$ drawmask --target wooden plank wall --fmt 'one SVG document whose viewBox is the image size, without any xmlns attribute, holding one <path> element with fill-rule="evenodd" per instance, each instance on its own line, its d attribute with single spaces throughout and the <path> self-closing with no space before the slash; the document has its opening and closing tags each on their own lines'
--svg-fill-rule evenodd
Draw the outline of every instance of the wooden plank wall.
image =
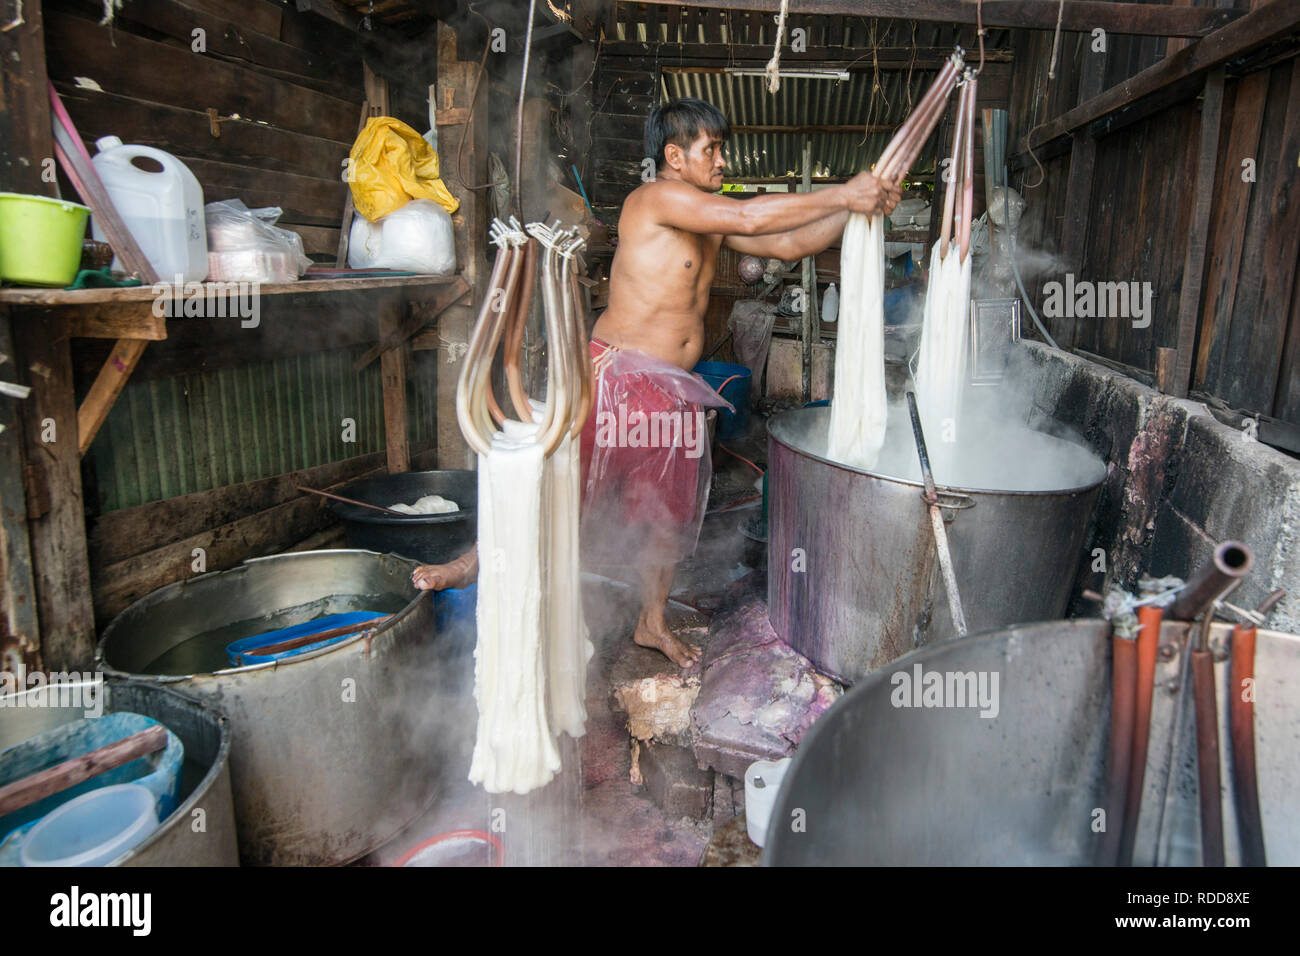
<svg viewBox="0 0 1300 956">
<path fill-rule="evenodd" d="M 338 227 L 346 191 L 340 171 L 357 131 L 363 97 L 361 40 L 357 33 L 321 17 L 267 0 L 232 0 L 219 4 L 196 0 L 132 0 L 118 11 L 112 26 L 101 26 L 102 6 L 97 0 L 46 0 L 47 68 L 92 154 L 94 139 L 107 134 L 174 153 L 193 171 L 203 188 L 206 202 L 240 197 L 249 207 L 280 206 L 285 211 L 279 223 L 301 233 L 308 254 L 331 259 L 338 245 Z M 425 88 L 434 71 L 432 44 L 412 44 L 410 48 L 427 61 L 426 77 L 417 70 L 377 69 L 390 74 L 392 113 L 423 132 L 428 126 Z M 211 134 L 207 109 L 215 109 L 220 117 L 241 117 L 220 122 L 220 137 Z M 77 76 L 95 81 L 103 92 L 78 86 Z M 195 52 L 200 29 L 205 51 Z"/>
<path fill-rule="evenodd" d="M 1300 166 L 1300 60 L 1294 57 L 1245 75 L 1227 75 L 1190 388 L 1216 396 L 1232 406 L 1300 425 L 1300 282 L 1296 282 L 1300 245 Z M 1043 184 L 1024 191 L 1029 204 L 1021 224 L 1020 247 L 1047 269 L 1023 277 L 1041 315 L 1044 284 L 1074 272 L 1076 280 L 1150 282 L 1154 293 L 1152 326 L 1136 330 L 1127 319 L 1079 319 L 1075 325 L 1075 347 L 1148 373 L 1155 371 L 1157 348 L 1176 346 L 1178 315 L 1200 130 L 1199 86 L 1187 97 L 1146 118 L 1097 136 L 1093 180 L 1086 210 L 1066 209 L 1070 153 L 1042 156 Z M 1065 34 L 1056 80 L 1046 81 L 1052 34 L 1045 32 L 1017 32 L 1010 140 L 1017 143 L 1031 127 L 1074 106 L 1091 38 Z M 1156 62 L 1164 47 L 1148 39 L 1111 37 L 1106 57 L 1103 89 Z M 1067 213 L 1087 217 L 1082 263 L 1076 270 L 1060 259 Z M 1044 318 L 1053 335 L 1069 335 L 1068 320 Z M 1013 182 L 1037 183 L 1040 173 L 1032 162 Z M 1253 161 L 1254 182 L 1244 181 L 1247 160 Z"/>
</svg>

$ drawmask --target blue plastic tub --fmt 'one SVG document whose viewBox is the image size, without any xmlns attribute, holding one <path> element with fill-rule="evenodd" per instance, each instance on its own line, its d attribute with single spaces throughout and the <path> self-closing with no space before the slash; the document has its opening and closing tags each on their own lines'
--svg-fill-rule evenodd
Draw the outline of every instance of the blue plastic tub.
<svg viewBox="0 0 1300 956">
<path fill-rule="evenodd" d="M 164 820 L 176 809 L 179 799 L 184 748 L 179 738 L 168 729 L 166 747 L 105 772 L 0 818 L 0 866 L 16 864 L 18 851 L 27 834 L 43 817 L 72 800 L 93 790 L 124 783 L 137 783 L 147 788 L 156 797 L 157 820 Z M 154 719 L 137 713 L 119 712 L 79 720 L 57 727 L 0 752 L 0 787 L 160 724 Z"/>
<path fill-rule="evenodd" d="M 735 408 L 735 413 L 725 408 L 719 408 L 718 437 L 723 440 L 733 439 L 744 435 L 748 426 L 750 390 L 752 374 L 748 367 L 737 364 L 721 362 L 699 362 L 692 371 L 698 374 L 716 391 Z"/>
<path fill-rule="evenodd" d="M 269 654 L 257 654 L 256 649 L 316 633 L 356 624 L 386 616 L 383 612 L 357 611 L 330 615 L 282 629 L 266 632 L 237 640 L 226 646 L 226 654 L 232 666 L 242 666 L 268 662 L 306 653 L 352 638 L 355 634 L 344 634 L 287 650 Z"/>
</svg>

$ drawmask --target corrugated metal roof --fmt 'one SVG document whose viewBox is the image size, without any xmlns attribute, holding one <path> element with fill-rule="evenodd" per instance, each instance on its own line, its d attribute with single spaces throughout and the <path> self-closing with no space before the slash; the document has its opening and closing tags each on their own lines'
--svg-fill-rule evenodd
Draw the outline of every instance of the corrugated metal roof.
<svg viewBox="0 0 1300 956">
<path fill-rule="evenodd" d="M 934 79 L 935 71 L 851 72 L 848 80 L 783 77 L 777 94 L 768 94 L 765 77 L 711 72 L 664 72 L 664 97 L 694 96 L 712 103 L 725 113 L 733 126 L 895 126 L 902 123 Z M 887 144 L 893 132 L 855 133 L 734 133 L 727 146 L 727 175 L 738 177 L 776 177 L 800 174 L 804 139 L 811 135 L 814 175 L 845 177 L 869 167 Z"/>
<path fill-rule="evenodd" d="M 276 475 L 380 451 L 385 447 L 380 363 L 375 361 L 359 374 L 352 366 L 361 349 L 286 357 L 266 362 L 158 380 L 129 382 L 91 446 L 100 512 Z M 436 383 L 431 359 L 416 358 L 408 375 L 408 411 L 413 443 L 435 436 Z M 356 443 L 342 442 L 343 418 L 354 419 Z"/>
</svg>

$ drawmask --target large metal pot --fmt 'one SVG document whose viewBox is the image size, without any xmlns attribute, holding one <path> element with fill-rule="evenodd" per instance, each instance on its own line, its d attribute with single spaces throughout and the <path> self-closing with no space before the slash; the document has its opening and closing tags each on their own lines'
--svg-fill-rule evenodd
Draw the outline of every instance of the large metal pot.
<svg viewBox="0 0 1300 956">
<path fill-rule="evenodd" d="M 414 561 L 362 551 L 336 550 L 282 555 L 248 561 L 235 569 L 207 574 L 160 589 L 132 605 L 108 626 L 97 649 L 97 663 L 108 673 L 164 684 L 221 709 L 230 718 L 233 740 L 230 759 L 241 856 L 245 863 L 259 865 L 321 865 L 346 863 L 381 845 L 422 812 L 440 792 L 440 748 L 453 728 L 440 726 L 443 699 L 461 694 L 441 667 L 430 593 L 415 590 L 409 581 Z M 154 662 L 194 636 L 228 626 L 248 634 L 313 618 L 357 599 L 396 613 L 370 637 L 355 636 L 325 649 L 272 663 L 194 673 L 146 674 Z"/>
<path fill-rule="evenodd" d="M 774 418 L 769 425 L 769 597 L 771 622 L 780 637 L 827 673 L 849 684 L 915 648 L 955 634 L 935 556 L 935 546 L 919 481 L 848 467 L 810 451 L 810 435 L 825 435 L 830 409 L 798 409 Z M 957 507 L 946 512 L 949 541 L 969 631 L 974 632 L 1015 623 L 1059 618 L 1067 607 L 1105 467 L 1097 460 L 1094 480 L 1081 487 L 1044 491 L 997 491 L 947 485 L 939 488 Z"/>
<path fill-rule="evenodd" d="M 109 864 L 115 866 L 230 866 L 239 865 L 229 765 L 231 734 L 228 719 L 212 708 L 154 683 L 114 680 L 107 682 L 82 680 L 59 687 L 64 700 L 83 700 L 84 687 L 99 695 L 106 685 L 104 712 L 132 712 L 155 718 L 180 738 L 185 751 L 179 806 L 146 841 Z M 83 707 L 33 706 L 18 698 L 32 700 L 37 691 L 28 689 L 6 701 L 0 726 L 0 751 L 87 715 Z"/>
<path fill-rule="evenodd" d="M 924 648 L 866 677 L 820 718 L 800 745 L 774 806 L 764 860 L 774 865 L 1080 865 L 1095 861 L 1101 837 L 1096 809 L 1103 806 L 1110 707 L 1110 641 L 1108 625 L 1095 619 L 1025 625 Z M 1194 722 L 1186 652 L 1187 624 L 1164 624 L 1153 701 L 1150 744 L 1133 861 L 1136 865 L 1197 865 L 1201 864 Z M 1300 637 L 1262 629 L 1257 634 L 1255 733 L 1260 802 L 1268 861 L 1272 866 L 1300 864 L 1300 817 L 1294 813 L 1294 795 L 1300 788 L 1300 703 L 1293 691 L 1300 678 Z M 980 707 L 914 706 L 918 672 L 923 686 L 932 672 L 958 687 L 957 675 L 983 675 L 988 689 L 997 674 L 996 715 L 982 717 Z M 1232 767 L 1231 740 L 1228 732 L 1229 666 L 1226 660 L 1215 663 L 1221 751 Z M 1232 779 L 1226 772 L 1222 779 L 1227 863 L 1240 862 Z M 1216 624 L 1211 643 L 1221 647 L 1229 628 Z M 952 705 L 958 698 L 947 692 L 936 699 Z"/>
</svg>

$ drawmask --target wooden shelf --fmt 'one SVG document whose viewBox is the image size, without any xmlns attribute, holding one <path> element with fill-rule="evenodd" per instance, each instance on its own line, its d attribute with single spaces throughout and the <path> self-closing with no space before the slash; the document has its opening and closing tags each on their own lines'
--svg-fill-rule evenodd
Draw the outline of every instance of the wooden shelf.
<svg viewBox="0 0 1300 956">
<path fill-rule="evenodd" d="M 0 304 L 21 307 L 55 308 L 126 303 L 152 303 L 156 296 L 151 285 L 122 288 L 70 290 L 17 287 L 0 289 Z M 411 288 L 446 285 L 456 282 L 458 275 L 445 276 L 396 276 L 330 279 L 306 279 L 290 283 L 263 284 L 259 286 L 259 295 L 310 294 L 329 292 L 350 292 L 397 288 Z M 203 283 L 206 297 L 225 295 L 227 283 Z"/>
</svg>

